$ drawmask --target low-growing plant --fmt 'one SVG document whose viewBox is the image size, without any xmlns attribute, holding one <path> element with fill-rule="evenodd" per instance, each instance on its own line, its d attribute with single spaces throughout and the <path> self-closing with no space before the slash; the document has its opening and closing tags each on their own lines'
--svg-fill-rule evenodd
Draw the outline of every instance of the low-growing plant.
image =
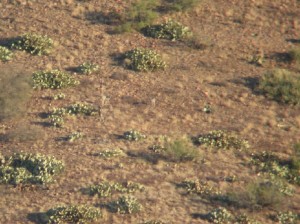
<svg viewBox="0 0 300 224">
<path fill-rule="evenodd" d="M 186 11 L 192 9 L 198 5 L 203 1 L 201 0 L 165 0 L 165 6 L 167 9 L 167 11 L 175 11 L 179 12 L 180 11 Z"/>
<path fill-rule="evenodd" d="M 299 105 L 300 103 L 300 78 L 299 74 L 296 74 L 284 69 L 278 69 L 268 72 L 262 76 L 261 80 L 260 80 L 258 89 L 264 94 L 268 97 L 272 99 L 281 103 L 283 103 L 295 105 Z"/>
<path fill-rule="evenodd" d="M 65 99 L 66 95 L 63 93 L 59 93 L 53 96 L 54 101 L 55 100 L 60 100 Z"/>
<path fill-rule="evenodd" d="M 99 66 L 96 64 L 88 62 L 86 62 L 82 64 L 78 67 L 78 72 L 84 74 L 89 75 L 98 71 L 99 71 Z"/>
<path fill-rule="evenodd" d="M 154 38 L 172 40 L 172 41 L 183 40 L 187 38 L 192 34 L 189 28 L 185 26 L 184 26 L 180 23 L 172 20 L 168 20 L 167 22 L 157 25 L 151 25 L 146 27 L 142 29 L 142 32 L 147 36 L 153 37 Z"/>
<path fill-rule="evenodd" d="M 11 184 L 29 183 L 34 184 L 43 184 L 48 183 L 53 181 L 53 177 L 64 169 L 64 163 L 58 160 L 53 157 L 47 156 L 41 154 L 23 153 L 16 153 L 11 156 L 5 158 L 5 163 L 1 164 L 0 169 L 0 183 Z"/>
<path fill-rule="evenodd" d="M 72 133 L 66 137 L 66 140 L 70 142 L 73 142 L 84 137 L 84 135 L 80 132 L 74 132 Z"/>
<path fill-rule="evenodd" d="M 53 48 L 54 47 L 54 43 L 52 39 L 45 35 L 45 36 L 37 34 L 32 33 L 29 33 L 22 35 L 16 42 L 12 44 L 12 48 L 15 49 L 22 50 L 34 55 L 42 55 L 49 54 Z"/>
<path fill-rule="evenodd" d="M 89 194 L 93 196 L 96 195 L 97 195 L 100 197 L 108 197 L 112 195 L 114 193 L 132 193 L 136 191 L 142 191 L 144 190 L 144 186 L 138 183 L 131 182 L 119 183 L 102 182 L 102 183 L 95 185 L 91 185 L 89 188 Z"/>
<path fill-rule="evenodd" d="M 123 214 L 132 214 L 140 212 L 142 209 L 142 205 L 138 202 L 136 198 L 132 196 L 121 196 L 119 199 L 108 204 L 108 208 L 113 212 Z"/>
<path fill-rule="evenodd" d="M 146 135 L 143 134 L 136 130 L 132 130 L 124 132 L 123 137 L 125 139 L 131 141 L 138 141 L 146 138 Z"/>
<path fill-rule="evenodd" d="M 197 148 L 195 148 L 191 141 L 187 138 L 183 137 L 181 138 L 176 139 L 173 141 L 166 141 L 164 147 L 165 150 L 162 151 L 162 155 L 164 156 L 166 160 L 169 160 L 175 162 L 179 162 L 192 161 L 198 158 L 199 158 L 200 154 Z"/>
<path fill-rule="evenodd" d="M 205 135 L 201 135 L 196 139 L 196 143 L 203 145 L 210 148 L 225 149 L 232 149 L 241 150 L 248 149 L 249 147 L 249 143 L 245 140 L 243 140 L 239 138 L 234 133 L 230 133 L 220 130 L 214 130 Z"/>
<path fill-rule="evenodd" d="M 291 60 L 298 64 L 300 64 L 300 47 L 292 49 L 289 53 Z"/>
<path fill-rule="evenodd" d="M 210 222 L 220 224 L 232 223 L 233 219 L 233 214 L 232 216 L 231 212 L 224 208 L 217 208 L 207 214 L 207 218 Z"/>
<path fill-rule="evenodd" d="M 279 187 L 271 181 L 262 181 L 258 182 L 251 183 L 246 186 L 245 190 L 241 191 L 236 191 L 228 193 L 227 197 L 227 201 L 233 205 L 240 208 L 246 208 L 254 210 L 258 210 L 264 208 L 278 208 L 283 205 L 284 198 L 284 194 L 281 192 Z"/>
<path fill-rule="evenodd" d="M 49 124 L 52 126 L 60 128 L 64 126 L 65 123 L 64 120 L 63 116 L 59 115 L 49 115 Z"/>
<path fill-rule="evenodd" d="M 97 156 L 105 158 L 117 157 L 118 156 L 123 156 L 125 155 L 124 151 L 118 148 L 113 148 L 115 149 L 108 149 L 101 151 L 96 152 L 91 155 L 96 156 Z"/>
<path fill-rule="evenodd" d="M 2 66 L 0 73 L 0 81 L 1 79 L 0 86 L 0 121 L 7 119 L 13 118 L 26 112 L 26 102 L 30 99 L 32 90 L 29 77 L 27 76 L 26 72 L 21 71 L 18 67 L 17 69 L 7 66 L 9 67 Z"/>
<path fill-rule="evenodd" d="M 203 196 L 207 196 L 211 197 L 216 195 L 220 195 L 221 193 L 220 191 L 216 190 L 213 186 L 209 185 L 206 181 L 201 181 L 198 179 L 194 180 L 186 180 L 177 185 L 182 188 L 184 188 L 190 195 L 190 193 L 197 194 Z"/>
<path fill-rule="evenodd" d="M 158 220 L 150 220 L 145 222 L 139 223 L 142 224 L 167 224 L 165 222 Z"/>
<path fill-rule="evenodd" d="M 33 88 L 36 89 L 49 89 L 47 88 L 53 89 L 57 89 L 64 88 L 77 85 L 80 83 L 76 80 L 70 75 L 69 74 L 59 70 L 50 70 L 48 71 L 41 71 L 33 73 L 32 77 L 33 83 Z"/>
<path fill-rule="evenodd" d="M 259 224 L 261 223 L 251 218 L 249 218 L 246 214 L 243 214 L 236 216 L 234 220 L 234 224 Z"/>
<path fill-rule="evenodd" d="M 94 207 L 89 206 L 85 205 L 70 205 L 66 206 L 59 206 L 55 208 L 49 210 L 46 214 L 49 218 L 47 223 L 52 224 L 74 223 L 79 224 L 89 223 L 97 220 L 102 217 L 102 214 L 100 210 Z"/>
<path fill-rule="evenodd" d="M 278 212 L 273 218 L 273 220 L 280 223 L 281 224 L 296 224 L 300 218 L 300 216 L 299 215 L 294 213 L 290 211 L 286 212 Z"/>
<path fill-rule="evenodd" d="M 138 71 L 149 72 L 154 71 L 160 69 L 164 69 L 166 66 L 166 64 L 158 53 L 153 50 L 141 48 L 136 48 L 136 49 L 129 51 L 124 54 L 126 66 L 130 69 Z"/>
<path fill-rule="evenodd" d="M 0 47 L 0 60 L 4 62 L 8 61 L 12 59 L 13 54 L 8 48 L 1 46 Z"/>
</svg>

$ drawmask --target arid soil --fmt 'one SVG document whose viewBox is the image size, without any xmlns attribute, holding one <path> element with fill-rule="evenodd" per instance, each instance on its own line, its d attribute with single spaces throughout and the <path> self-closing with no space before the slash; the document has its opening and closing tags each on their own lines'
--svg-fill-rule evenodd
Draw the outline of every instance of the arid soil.
<svg viewBox="0 0 300 224">
<path fill-rule="evenodd" d="M 258 80 L 266 71 L 279 67 L 299 71 L 298 67 L 281 60 L 279 56 L 298 44 L 295 40 L 300 40 L 300 2 L 295 0 L 214 0 L 206 1 L 189 12 L 166 15 L 160 19 L 173 18 L 190 28 L 207 47 L 200 50 L 190 48 L 181 43 L 144 37 L 141 33 L 109 34 L 110 25 L 104 23 L 96 16 L 98 12 L 107 11 L 119 4 L 115 0 L 96 1 L 55 0 L 49 1 L 18 1 L 14 4 L 1 0 L 0 5 L 0 32 L 1 44 L 26 32 L 31 32 L 47 35 L 55 41 L 55 48 L 49 56 L 34 56 L 17 50 L 12 61 L 0 64 L 1 69 L 17 68 L 29 76 L 34 71 L 53 69 L 68 71 L 86 61 L 90 61 L 100 65 L 100 72 L 87 76 L 74 74 L 81 84 L 75 87 L 59 90 L 35 90 L 27 106 L 27 112 L 18 118 L 0 123 L 0 131 L 4 134 L 22 125 L 39 128 L 39 139 L 32 141 L 0 141 L 1 153 L 5 155 L 20 151 L 41 153 L 54 156 L 66 163 L 65 171 L 58 177 L 56 182 L 41 188 L 23 189 L 9 185 L 0 185 L 0 223 L 39 223 L 33 214 L 44 212 L 60 204 L 84 204 L 100 206 L 102 199 L 82 194 L 81 188 L 106 180 L 113 181 L 133 181 L 145 185 L 145 192 L 134 193 L 144 208 L 142 212 L 134 215 L 120 215 L 104 210 L 105 216 L 98 223 L 140 223 L 152 219 L 161 220 L 167 223 L 207 223 L 207 221 L 192 214 L 205 214 L 219 205 L 204 201 L 194 195 L 187 196 L 175 185 L 187 178 L 206 180 L 221 191 L 242 187 L 251 180 L 257 178 L 256 172 L 247 165 L 248 155 L 224 150 L 219 151 L 199 149 L 205 162 L 174 163 L 161 160 L 149 161 L 149 141 L 130 142 L 119 138 L 124 132 L 133 129 L 138 130 L 148 136 L 157 135 L 177 136 L 182 135 L 196 136 L 218 129 L 236 132 L 240 137 L 249 141 L 252 152 L 271 151 L 283 156 L 291 155 L 293 144 L 300 140 L 300 107 L 281 104 L 271 100 L 255 91 Z M 164 71 L 144 73 L 128 70 L 114 60 L 114 56 L 136 47 L 153 48 L 162 54 L 168 65 Z M 45 125 L 46 119 L 42 116 L 53 108 L 68 105 L 76 102 L 88 102 L 102 107 L 101 117 L 77 117 L 68 119 L 64 128 L 55 128 Z M 121 148 L 128 154 L 124 157 L 104 159 L 90 155 L 96 150 Z M 239 210 L 264 223 L 274 223 L 268 216 L 270 210 L 255 211 Z M 295 186 L 295 192 L 286 210 L 300 213 L 300 188 Z M 56 140 L 75 131 L 83 132 L 85 137 L 72 143 Z M 254 55 L 264 55 L 265 61 L 262 66 L 248 63 Z M 48 97 L 63 91 L 67 98 L 59 101 L 50 100 Z M 238 181 L 232 183 L 224 181 L 225 176 L 236 176 Z M 208 104 L 213 108 L 213 113 L 203 113 L 203 107 Z"/>
</svg>

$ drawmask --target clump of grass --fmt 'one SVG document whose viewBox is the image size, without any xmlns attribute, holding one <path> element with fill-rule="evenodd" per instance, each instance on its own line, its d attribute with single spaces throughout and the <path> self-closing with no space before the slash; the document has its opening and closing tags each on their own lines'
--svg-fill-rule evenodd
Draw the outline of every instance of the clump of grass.
<svg viewBox="0 0 300 224">
<path fill-rule="evenodd" d="M 136 48 L 136 49 L 129 51 L 124 54 L 126 67 L 133 70 L 138 71 L 147 72 L 151 72 L 157 70 L 166 68 L 166 64 L 158 53 L 153 50 L 141 48 Z"/>
<path fill-rule="evenodd" d="M 90 206 L 84 205 L 69 205 L 67 206 L 59 206 L 55 208 L 49 210 L 46 214 L 49 218 L 47 223 L 51 224 L 64 223 L 72 223 L 81 224 L 93 222 L 97 220 L 102 217 L 102 214 L 100 210 L 96 208 Z"/>
<path fill-rule="evenodd" d="M 172 20 L 168 20 L 167 22 L 157 25 L 151 25 L 146 27 L 142 30 L 145 35 L 148 36 L 155 38 L 162 39 L 173 40 L 171 41 L 183 40 L 190 36 L 191 32 L 189 28 L 185 26 L 184 26 L 180 23 Z"/>
<path fill-rule="evenodd" d="M 186 11 L 192 9 L 198 5 L 203 1 L 201 0 L 165 0 L 165 7 L 166 7 L 168 11 L 175 11 L 177 12 L 182 11 Z"/>
<path fill-rule="evenodd" d="M 146 135 L 143 134 L 136 130 L 132 130 L 124 132 L 123 137 L 125 139 L 131 141 L 138 141 L 146 138 Z"/>
<path fill-rule="evenodd" d="M 232 223 L 233 219 L 233 214 L 232 216 L 231 212 L 224 208 L 217 208 L 207 214 L 207 218 L 210 222 L 220 224 Z"/>
<path fill-rule="evenodd" d="M 99 71 L 99 66 L 96 64 L 88 62 L 86 62 L 82 64 L 78 67 L 78 72 L 86 75 L 89 75 L 98 71 Z"/>
<path fill-rule="evenodd" d="M 113 148 L 115 149 L 108 149 L 101 151 L 93 153 L 93 156 L 97 156 L 105 158 L 109 158 L 114 157 L 121 156 L 125 155 L 124 151 L 118 148 Z"/>
<path fill-rule="evenodd" d="M 245 140 L 243 140 L 237 137 L 234 133 L 230 133 L 220 130 L 215 130 L 208 133 L 209 134 L 199 136 L 196 140 L 196 143 L 203 145 L 210 148 L 225 149 L 232 149 L 241 150 L 248 149 L 249 147 L 249 143 Z"/>
<path fill-rule="evenodd" d="M 48 71 L 41 71 L 33 73 L 32 79 L 33 81 L 33 88 L 36 89 L 59 89 L 77 85 L 80 83 L 76 80 L 70 75 L 69 74 L 59 70 L 50 70 Z"/>
<path fill-rule="evenodd" d="M 25 51 L 31 54 L 36 55 L 45 55 L 50 53 L 53 48 L 54 44 L 53 40 L 47 36 L 32 33 L 28 33 L 23 35 L 14 43 L 13 42 L 12 48 Z"/>
<path fill-rule="evenodd" d="M 72 133 L 66 137 L 66 140 L 70 142 L 73 142 L 84 137 L 84 135 L 80 132 L 74 132 Z"/>
<path fill-rule="evenodd" d="M 108 208 L 113 212 L 119 213 L 122 214 L 134 214 L 140 212 L 142 209 L 142 205 L 138 202 L 136 198 L 132 196 L 121 196 L 119 199 L 108 204 Z"/>
<path fill-rule="evenodd" d="M 261 92 L 271 99 L 283 103 L 295 105 L 299 105 L 300 103 L 300 78 L 299 74 L 295 74 L 287 70 L 283 69 L 277 69 L 272 71 L 271 71 L 263 75 L 259 83 L 259 87 L 258 87 Z"/>
<path fill-rule="evenodd" d="M 16 153 L 11 156 L 5 158 L 5 162 L 0 166 L 0 183 L 11 184 L 29 183 L 34 184 L 43 184 L 48 183 L 53 181 L 53 177 L 59 173 L 63 170 L 64 166 L 63 162 L 58 160 L 53 157 L 47 156 L 41 154 L 23 153 Z"/>
<path fill-rule="evenodd" d="M 241 208 L 245 208 L 255 210 L 259 210 L 265 208 L 271 208 L 276 209 L 283 205 L 284 195 L 281 191 L 278 185 L 274 184 L 274 182 L 270 181 L 262 181 L 258 182 L 251 183 L 246 186 L 245 190 L 228 193 L 227 198 L 228 202 L 237 207 Z"/>
<path fill-rule="evenodd" d="M 89 189 L 89 194 L 93 196 L 96 195 L 97 195 L 100 197 L 108 197 L 112 195 L 114 193 L 132 193 L 136 191 L 142 191 L 144 190 L 144 186 L 138 183 L 131 182 L 121 183 L 116 183 L 104 182 L 99 184 L 90 186 Z"/>
<path fill-rule="evenodd" d="M 6 47 L 0 46 L 0 60 L 4 62 L 8 61 L 12 59 L 13 53 L 8 49 Z"/>
<path fill-rule="evenodd" d="M 291 60 L 298 64 L 300 64 L 300 49 L 299 47 L 297 48 L 292 49 L 289 53 Z"/>
<path fill-rule="evenodd" d="M 187 192 L 188 193 L 197 194 L 203 196 L 208 196 L 210 197 L 216 195 L 220 195 L 221 193 L 221 192 L 217 190 L 212 186 L 210 186 L 207 182 L 203 181 L 201 181 L 198 179 L 196 180 L 186 180 L 177 185 L 182 188 L 184 188 Z"/>
<path fill-rule="evenodd" d="M 10 67 L 2 67 L 0 74 L 0 81 L 1 79 L 0 86 L 0 121 L 5 119 L 9 119 L 25 113 L 26 109 L 26 102 L 30 99 L 32 87 L 31 88 L 30 80 L 24 71 L 20 72 L 19 69 L 14 69 Z"/>
<path fill-rule="evenodd" d="M 135 2 L 127 9 L 125 13 L 119 15 L 119 19 L 120 25 L 116 27 L 115 31 L 119 33 L 126 32 L 130 32 L 134 30 L 140 30 L 148 25 L 150 25 L 158 16 L 158 12 L 157 14 L 156 10 L 159 5 L 159 1 L 157 0 L 150 0 L 146 1 L 140 0 Z"/>
<path fill-rule="evenodd" d="M 273 218 L 273 220 L 280 223 L 281 224 L 296 224 L 300 218 L 300 216 L 290 211 L 286 212 L 278 212 Z"/>
<path fill-rule="evenodd" d="M 78 115 L 93 116 L 98 114 L 99 113 L 99 109 L 93 105 L 84 103 L 76 103 L 66 107 L 58 108 L 54 108 L 52 112 L 51 111 L 48 117 L 50 120 L 50 124 L 56 127 L 63 127 L 64 123 L 64 117 L 68 115 Z"/>
<path fill-rule="evenodd" d="M 168 160 L 175 162 L 181 162 L 192 161 L 196 159 L 200 156 L 199 152 L 188 138 L 183 137 L 181 138 L 176 139 L 173 141 L 166 141 L 164 147 L 163 145 L 164 150 L 162 151 L 162 155 Z"/>
</svg>

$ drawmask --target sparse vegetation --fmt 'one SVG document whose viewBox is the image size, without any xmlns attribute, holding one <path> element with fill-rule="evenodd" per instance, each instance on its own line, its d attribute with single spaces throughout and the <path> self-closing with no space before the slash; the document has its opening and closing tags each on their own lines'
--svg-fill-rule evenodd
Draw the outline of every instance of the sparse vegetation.
<svg viewBox="0 0 300 224">
<path fill-rule="evenodd" d="M 229 133 L 221 130 L 214 130 L 205 135 L 201 135 L 196 139 L 196 143 L 203 145 L 209 148 L 225 149 L 229 149 L 244 150 L 249 148 L 249 143 L 245 140 L 240 139 L 240 138 L 233 133 Z"/>
<path fill-rule="evenodd" d="M 66 95 L 63 93 L 59 93 L 53 96 L 54 101 L 55 100 L 60 100 L 65 99 Z"/>
<path fill-rule="evenodd" d="M 8 61 L 12 59 L 13 54 L 8 48 L 1 46 L 0 47 L 0 60 L 4 62 Z"/>
<path fill-rule="evenodd" d="M 280 223 L 281 224 L 296 224 L 300 218 L 299 215 L 296 214 L 290 211 L 286 212 L 278 212 L 273 218 L 273 220 Z"/>
<path fill-rule="evenodd" d="M 295 105 L 299 105 L 300 103 L 300 78 L 299 74 L 295 74 L 287 70 L 281 69 L 278 69 L 271 71 L 264 74 L 260 81 L 259 86 L 259 90 L 268 97 L 274 100 L 279 102 L 284 103 Z"/>
<path fill-rule="evenodd" d="M 118 148 L 113 148 L 115 149 L 108 149 L 101 151 L 96 152 L 91 155 L 96 156 L 97 156 L 105 158 L 109 158 L 114 157 L 121 156 L 125 155 L 124 151 Z"/>
<path fill-rule="evenodd" d="M 176 12 L 182 11 L 186 11 L 192 9 L 198 5 L 203 1 L 201 0 L 165 0 L 165 7 L 166 7 L 168 11 L 178 11 Z"/>
<path fill-rule="evenodd" d="M 188 194 L 193 193 L 206 197 L 208 196 L 211 197 L 222 194 L 221 193 L 221 192 L 217 190 L 212 186 L 205 181 L 201 181 L 198 179 L 194 180 L 186 180 L 177 185 L 182 188 L 184 188 L 187 192 Z"/>
<path fill-rule="evenodd" d="M 140 212 L 142 209 L 142 205 L 138 202 L 136 198 L 132 196 L 121 196 L 119 199 L 108 204 L 108 209 L 109 207 L 110 211 L 122 214 L 132 214 Z"/>
<path fill-rule="evenodd" d="M 118 183 L 102 182 L 102 183 L 95 185 L 90 186 L 88 191 L 90 195 L 95 196 L 93 195 L 97 195 L 100 197 L 108 197 L 115 193 L 132 193 L 136 191 L 142 191 L 144 190 L 144 186 L 138 183 L 130 182 L 122 183 Z"/>
<path fill-rule="evenodd" d="M 32 33 L 29 33 L 22 35 L 12 46 L 13 49 L 22 50 L 34 55 L 45 55 L 50 53 L 54 46 L 54 43 L 52 39 L 45 35 L 45 36 L 37 34 Z"/>
<path fill-rule="evenodd" d="M 131 131 L 124 132 L 123 137 L 125 139 L 131 141 L 138 141 L 146 138 L 146 135 L 143 134 L 136 130 L 129 130 Z"/>
<path fill-rule="evenodd" d="M 80 132 L 74 132 L 72 133 L 66 137 L 66 140 L 70 142 L 73 142 L 84 137 L 84 135 Z"/>
<path fill-rule="evenodd" d="M 33 88 L 36 89 L 49 89 L 47 88 L 54 89 L 58 89 L 77 85 L 79 82 L 72 77 L 72 76 L 67 73 L 63 72 L 59 70 L 51 70 L 47 71 L 41 71 L 33 73 L 32 79 L 33 81 Z"/>
<path fill-rule="evenodd" d="M 49 218 L 48 222 L 47 223 L 51 224 L 70 223 L 83 224 L 92 222 L 97 220 L 102 217 L 102 214 L 100 210 L 96 208 L 90 206 L 82 205 L 69 205 L 67 206 L 59 206 L 55 208 L 51 209 L 46 213 Z"/>
<path fill-rule="evenodd" d="M 37 126 L 34 126 L 26 124 L 19 124 L 18 126 L 13 129 L 8 131 L 3 137 L 3 140 L 6 141 L 18 142 L 37 141 L 43 139 L 44 133 L 43 129 Z"/>
<path fill-rule="evenodd" d="M 300 64 L 300 47 L 296 48 L 295 48 L 290 51 L 289 54 L 292 61 L 298 64 Z"/>
<path fill-rule="evenodd" d="M 232 216 L 231 212 L 224 208 L 217 208 L 207 214 L 207 218 L 210 222 L 220 224 L 232 223 L 233 219 L 233 214 Z"/>
<path fill-rule="evenodd" d="M 99 66 L 96 64 L 88 62 L 86 62 L 82 64 L 78 67 L 78 72 L 86 75 L 89 75 L 98 71 L 99 71 Z"/>
<path fill-rule="evenodd" d="M 15 69 L 8 67 L 3 67 L 0 72 L 0 121 L 5 119 L 9 119 L 25 113 L 26 109 L 26 102 L 30 99 L 31 95 L 31 89 L 30 81 L 27 75 L 23 71 L 21 72 L 21 68 Z"/>
<path fill-rule="evenodd" d="M 167 22 L 157 25 L 153 25 L 145 27 L 142 31 L 147 36 L 154 37 L 152 38 L 164 39 L 173 40 L 171 41 L 183 40 L 187 38 L 191 35 L 191 32 L 189 28 L 184 26 L 178 22 L 172 20 L 168 20 Z"/>
<path fill-rule="evenodd" d="M 23 153 L 16 153 L 9 157 L 6 157 L 4 162 L 0 165 L 0 182 L 6 184 L 18 184 L 22 183 L 41 184 L 45 184 L 53 181 L 54 176 L 59 173 L 64 169 L 64 163 L 58 160 L 53 157 L 47 156 L 41 154 Z"/>
<path fill-rule="evenodd" d="M 151 72 L 159 69 L 163 69 L 166 67 L 166 63 L 165 63 L 160 55 L 153 50 L 141 48 L 136 48 L 136 49 L 129 51 L 124 54 L 125 58 L 125 63 L 127 68 L 137 71 L 147 72 Z"/>
</svg>

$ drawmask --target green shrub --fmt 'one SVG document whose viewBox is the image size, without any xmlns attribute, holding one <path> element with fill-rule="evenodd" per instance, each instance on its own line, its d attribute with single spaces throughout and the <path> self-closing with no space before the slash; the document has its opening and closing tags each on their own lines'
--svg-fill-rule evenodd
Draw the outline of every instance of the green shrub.
<svg viewBox="0 0 300 224">
<path fill-rule="evenodd" d="M 195 7 L 203 1 L 201 0 L 165 0 L 166 5 L 164 6 L 166 7 L 168 11 L 184 11 L 189 10 Z"/>
<path fill-rule="evenodd" d="M 6 47 L 0 46 L 0 60 L 4 62 L 7 61 L 11 60 L 13 55 L 13 53 L 8 49 Z"/>
<path fill-rule="evenodd" d="M 283 205 L 284 198 L 284 194 L 280 190 L 279 186 L 275 184 L 271 181 L 263 181 L 251 183 L 246 186 L 245 190 L 241 191 L 236 191 L 228 193 L 227 198 L 228 202 L 229 202 L 235 206 L 241 208 L 245 208 L 259 210 L 259 209 L 268 208 L 276 209 Z"/>
<path fill-rule="evenodd" d="M 300 105 L 300 76 L 299 74 L 295 74 L 286 70 L 282 69 L 277 69 L 264 74 L 259 83 L 259 90 L 268 97 L 279 102 L 284 103 L 296 105 Z"/>
<path fill-rule="evenodd" d="M 30 99 L 32 90 L 29 77 L 24 72 L 20 72 L 19 69 L 14 69 L 10 67 L 2 67 L 0 73 L 0 121 L 6 119 L 13 118 L 26 112 L 26 102 Z"/>
<path fill-rule="evenodd" d="M 289 56 L 290 55 L 292 61 L 297 62 L 295 63 L 300 64 L 300 48 L 295 48 L 293 49 L 289 52 Z"/>
<path fill-rule="evenodd" d="M 96 195 L 97 195 L 100 197 L 108 197 L 112 195 L 114 193 L 132 193 L 139 190 L 139 191 L 143 191 L 144 190 L 144 186 L 138 183 L 129 182 L 123 183 L 114 183 L 105 182 L 95 185 L 91 185 L 89 188 L 89 194 L 93 196 Z"/>
<path fill-rule="evenodd" d="M 194 160 L 200 156 L 198 149 L 195 148 L 191 141 L 187 138 L 178 138 L 177 140 L 171 141 L 165 143 L 163 152 L 162 153 L 166 159 L 175 162 L 182 162 Z"/>
<path fill-rule="evenodd" d="M 48 89 L 46 88 L 54 89 L 58 89 L 76 85 L 80 83 L 77 81 L 71 76 L 67 73 L 57 70 L 50 70 L 48 71 L 41 71 L 33 73 L 32 79 L 33 81 L 33 85 L 34 89 Z"/>
<path fill-rule="evenodd" d="M 78 72 L 84 74 L 89 75 L 98 71 L 99 71 L 99 66 L 96 64 L 88 62 L 86 62 L 82 64 L 78 67 Z"/>
<path fill-rule="evenodd" d="M 159 5 L 159 1 L 157 0 L 146 0 L 148 1 L 139 0 L 132 4 L 129 8 L 124 14 L 120 15 L 120 23 L 121 23 L 115 30 L 115 31 L 120 33 L 125 32 L 129 32 L 133 30 L 139 30 L 149 25 L 158 17 L 158 12 L 157 14 L 156 10 Z"/>
<path fill-rule="evenodd" d="M 101 211 L 96 208 L 84 205 L 70 205 L 66 206 L 60 206 L 49 210 L 46 214 L 49 218 L 48 223 L 50 224 L 54 224 L 73 223 L 80 224 L 89 223 L 95 221 L 99 218 L 103 216 L 102 215 Z"/>
<path fill-rule="evenodd" d="M 238 138 L 235 134 L 226 132 L 221 130 L 215 130 L 208 133 L 209 134 L 199 136 L 196 140 L 196 143 L 203 145 L 210 148 L 225 149 L 232 149 L 241 150 L 248 149 L 250 144 L 246 141 Z"/>
<path fill-rule="evenodd" d="M 14 44 L 13 42 L 12 48 L 29 52 L 31 54 L 38 55 L 42 55 L 49 54 L 53 48 L 54 44 L 53 40 L 47 36 L 44 36 L 36 34 L 30 33 L 29 33 L 22 35 Z"/>
<path fill-rule="evenodd" d="M 125 132 L 124 131 L 123 138 L 130 141 L 138 141 L 142 139 L 145 139 L 146 137 L 147 136 L 143 134 L 136 130 L 131 130 L 129 131 Z"/>
<path fill-rule="evenodd" d="M 300 219 L 299 215 L 298 215 L 294 213 L 289 211 L 290 212 L 278 212 L 274 218 L 274 221 L 279 222 L 281 224 L 294 224 L 298 223 L 299 218 Z"/>
<path fill-rule="evenodd" d="M 160 55 L 154 51 L 149 49 L 140 48 L 136 48 L 136 49 L 129 51 L 124 54 L 125 58 L 126 66 L 130 69 L 138 71 L 142 71 L 146 72 L 153 71 L 160 69 L 164 69 L 166 67 L 166 63 L 165 63 Z"/>
<path fill-rule="evenodd" d="M 132 214 L 140 212 L 142 210 L 142 206 L 137 200 L 137 199 L 132 196 L 122 196 L 116 201 L 114 201 L 108 204 L 108 208 L 113 212 L 119 213 L 122 214 Z"/>
<path fill-rule="evenodd" d="M 11 156 L 6 158 L 5 159 L 5 163 L 0 166 L 0 183 L 11 184 L 27 183 L 38 184 L 43 184 L 48 183 L 53 181 L 54 175 L 58 174 L 63 170 L 64 166 L 63 162 L 57 160 L 53 157 L 46 156 L 41 154 L 21 153 L 16 153 Z"/>
<path fill-rule="evenodd" d="M 187 37 L 191 35 L 191 32 L 188 27 L 186 27 L 179 23 L 171 20 L 168 20 L 167 22 L 157 25 L 151 25 L 146 27 L 142 30 L 145 35 L 148 36 L 155 38 L 162 39 L 166 39 L 174 41 L 179 40 L 183 40 L 187 38 Z"/>
<path fill-rule="evenodd" d="M 227 209 L 223 208 L 217 208 L 207 214 L 207 218 L 210 222 L 220 224 L 232 223 L 233 219 L 233 215 Z"/>
</svg>

